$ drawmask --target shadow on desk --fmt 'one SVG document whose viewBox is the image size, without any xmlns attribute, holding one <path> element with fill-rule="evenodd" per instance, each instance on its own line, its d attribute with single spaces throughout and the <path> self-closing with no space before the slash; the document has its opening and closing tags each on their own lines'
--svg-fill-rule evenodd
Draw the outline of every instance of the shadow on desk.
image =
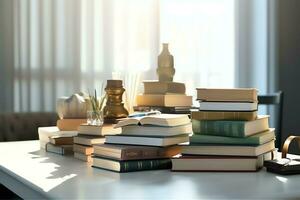
<svg viewBox="0 0 300 200">
<path fill-rule="evenodd" d="M 1 184 L 0 185 L 0 195 L 1 193 L 0 199 L 6 199 L 17 200 L 21 199 L 19 196 L 12 192 L 4 186 Z"/>
</svg>

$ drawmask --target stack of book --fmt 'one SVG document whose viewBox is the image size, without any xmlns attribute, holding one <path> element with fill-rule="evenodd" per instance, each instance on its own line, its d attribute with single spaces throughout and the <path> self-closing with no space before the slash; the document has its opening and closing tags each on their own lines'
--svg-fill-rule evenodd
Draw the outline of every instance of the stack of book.
<svg viewBox="0 0 300 200">
<path fill-rule="evenodd" d="M 165 169 L 171 169 L 171 162 L 170 158 L 180 153 L 182 149 L 177 144 L 188 142 L 192 129 L 191 123 L 189 117 L 186 115 L 162 114 L 154 115 L 136 118 L 130 118 L 120 121 L 115 127 L 122 127 L 122 134 L 116 135 L 106 136 L 105 144 L 98 145 L 94 145 L 94 149 L 93 166 L 100 168 L 118 172 L 127 172 L 144 170 Z"/>
<path fill-rule="evenodd" d="M 105 140 L 105 135 L 110 134 L 116 134 L 120 133 L 121 129 L 114 129 L 112 125 L 108 125 L 104 124 L 103 126 L 97 126 L 93 125 L 81 124 L 78 129 L 78 134 L 74 139 L 73 152 L 74 150 L 74 157 L 80 160 L 87 162 L 91 162 L 92 160 L 92 155 L 94 151 L 93 145 L 98 144 L 103 144 Z"/>
<path fill-rule="evenodd" d="M 59 130 L 59 128 L 55 126 L 51 126 L 53 127 L 39 127 L 38 130 L 40 146 L 41 149 L 44 149 L 48 151 L 61 154 L 65 154 L 65 152 L 69 152 L 70 146 L 69 148 L 70 143 L 68 142 L 74 139 L 72 137 L 77 135 L 77 131 L 63 131 Z M 65 141 L 68 144 L 64 144 Z"/>
<path fill-rule="evenodd" d="M 74 153 L 73 152 L 73 136 L 69 135 L 70 136 L 62 135 L 57 135 L 53 136 L 49 136 L 49 141 L 46 145 L 46 146 L 45 150 L 48 152 L 54 153 L 62 155 L 66 155 Z"/>
<path fill-rule="evenodd" d="M 163 113 L 182 114 L 190 114 L 190 110 L 192 105 L 192 96 L 188 96 L 184 93 L 186 92 L 185 83 L 171 82 L 147 81 L 143 82 L 144 86 L 144 93 L 137 96 L 137 106 L 133 107 L 135 111 L 143 111 L 158 110 Z"/>
<path fill-rule="evenodd" d="M 274 129 L 269 128 L 268 116 L 257 116 L 257 89 L 198 89 L 198 93 L 197 97 L 200 102 L 200 110 L 192 112 L 191 116 L 194 135 L 190 139 L 190 144 L 182 147 L 182 156 L 172 159 L 172 171 L 256 171 L 263 166 L 263 161 L 267 159 L 271 159 L 275 146 L 274 142 L 275 138 Z"/>
</svg>

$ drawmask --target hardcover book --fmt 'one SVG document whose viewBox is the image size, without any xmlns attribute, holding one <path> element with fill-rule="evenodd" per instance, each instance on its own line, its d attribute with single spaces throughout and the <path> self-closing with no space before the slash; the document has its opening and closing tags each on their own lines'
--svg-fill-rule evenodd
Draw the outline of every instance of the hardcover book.
<svg viewBox="0 0 300 200">
<path fill-rule="evenodd" d="M 107 125 L 105 124 L 101 126 L 91 125 L 85 124 L 81 124 L 78 129 L 78 134 L 83 135 L 93 135 L 98 136 L 111 135 L 118 134 L 122 131 L 121 130 L 120 128 L 114 128 L 113 125 Z"/>
<path fill-rule="evenodd" d="M 58 120 L 57 121 L 57 128 L 58 126 L 59 130 L 64 131 L 77 131 L 79 126 L 82 124 L 87 122 L 86 119 L 60 119 Z"/>
<path fill-rule="evenodd" d="M 75 152 L 74 153 L 74 158 L 79 159 L 77 160 L 81 160 L 87 162 L 92 162 L 92 160 L 93 160 L 91 155 L 86 155 L 81 153 Z"/>
<path fill-rule="evenodd" d="M 49 139 L 50 143 L 51 143 L 55 145 L 72 145 L 73 143 L 73 136 L 69 137 L 57 135 L 55 136 L 49 136 Z"/>
<path fill-rule="evenodd" d="M 137 145 L 156 146 L 169 146 L 177 144 L 184 143 L 189 141 L 189 136 L 187 135 L 182 135 L 166 137 L 159 137 L 139 136 L 133 136 L 125 135 L 119 134 L 121 135 L 116 135 L 106 136 L 105 139 L 106 139 L 105 143 L 112 144 L 122 144 Z"/>
<path fill-rule="evenodd" d="M 257 133 L 265 131 L 269 129 L 269 116 L 261 115 L 256 120 L 252 121 L 207 121 L 209 120 L 204 121 L 192 120 L 192 126 L 194 134 L 213 135 L 219 136 L 236 137 L 245 137 L 253 135 Z"/>
<path fill-rule="evenodd" d="M 256 102 L 217 102 L 211 102 L 201 101 L 199 110 L 202 111 L 249 111 L 247 112 L 256 111 L 258 107 L 258 103 Z"/>
<path fill-rule="evenodd" d="M 181 147 L 177 145 L 162 148 L 162 147 L 139 146 L 129 145 L 117 145 L 101 144 L 97 144 L 99 145 L 94 145 L 94 155 L 100 157 L 104 157 L 113 159 L 118 160 L 140 160 L 149 159 L 170 158 L 181 153 Z"/>
<path fill-rule="evenodd" d="M 181 94 L 167 95 L 160 95 L 148 94 L 146 95 L 138 95 L 137 98 L 137 105 L 140 106 L 163 106 L 168 107 L 187 106 L 191 106 L 192 104 L 192 96 L 180 95 Z"/>
<path fill-rule="evenodd" d="M 203 101 L 217 101 L 244 102 L 256 102 L 257 100 L 257 95 L 258 91 L 254 88 L 238 88 L 234 89 L 208 88 L 197 88 L 197 99 Z"/>
<path fill-rule="evenodd" d="M 47 143 L 45 148 L 46 152 L 57 153 L 55 154 L 65 155 L 72 154 L 73 152 L 73 145 L 54 145 L 50 143 Z"/>
<path fill-rule="evenodd" d="M 271 151 L 276 148 L 275 147 L 274 140 L 271 141 L 261 145 L 255 146 L 246 146 L 226 145 L 190 145 L 182 146 L 182 154 L 189 155 L 206 155 L 225 156 L 257 156 Z"/>
<path fill-rule="evenodd" d="M 172 127 L 156 126 L 137 126 L 139 125 L 126 126 L 122 127 L 122 135 L 142 136 L 174 136 L 178 135 L 187 134 L 187 135 L 192 133 L 192 125 L 193 124 L 189 123 L 185 125 L 176 126 Z"/>
<path fill-rule="evenodd" d="M 197 120 L 221 120 L 248 121 L 252 121 L 256 119 L 257 117 L 257 112 L 255 111 L 248 111 L 240 112 L 236 111 L 234 112 L 226 111 L 228 112 L 216 111 L 192 111 L 191 114 L 191 118 Z"/>
<path fill-rule="evenodd" d="M 148 170 L 171 169 L 171 160 L 169 159 L 160 159 L 140 160 L 120 161 L 108 159 L 107 158 L 93 157 L 93 165 L 91 166 L 112 171 L 119 172 L 130 172 Z"/>
<path fill-rule="evenodd" d="M 243 157 L 221 156 L 183 156 L 175 158 L 172 158 L 172 171 L 200 171 L 215 172 L 213 171 L 222 172 L 253 172 L 257 171 L 263 167 L 264 160 L 269 160 L 272 158 L 272 154 L 273 153 L 269 152 L 264 155 L 257 156 L 251 157 Z"/>
<path fill-rule="evenodd" d="M 170 93 L 185 94 L 185 85 L 184 83 L 172 82 L 168 82 L 150 81 L 144 81 L 144 94 L 166 94 Z"/>
<path fill-rule="evenodd" d="M 260 145 L 268 142 L 272 140 L 275 140 L 275 130 L 274 128 L 270 128 L 269 130 L 259 133 L 255 134 L 251 136 L 242 138 L 232 137 L 215 136 L 209 135 L 194 135 L 190 137 L 190 144 L 194 145 L 203 144 L 214 144 L 233 145 L 240 145 L 251 146 Z"/>
<path fill-rule="evenodd" d="M 131 118 L 127 118 L 120 121 L 114 126 L 115 128 L 122 127 L 129 125 L 150 125 L 165 126 L 169 127 L 170 126 L 176 126 L 185 125 L 190 123 L 190 120 L 188 116 L 188 115 L 167 114 L 154 114 L 156 115 L 152 115 L 141 117 Z"/>
<path fill-rule="evenodd" d="M 94 153 L 94 148 L 92 146 L 88 146 L 84 145 L 74 144 L 73 147 L 73 151 L 79 153 L 86 155 L 92 155 L 90 154 Z"/>
<path fill-rule="evenodd" d="M 75 144 L 79 144 L 84 145 L 91 146 L 95 144 L 100 144 L 105 142 L 105 137 L 101 136 L 93 136 L 83 135 L 79 135 L 75 137 L 74 138 L 74 142 Z"/>
</svg>

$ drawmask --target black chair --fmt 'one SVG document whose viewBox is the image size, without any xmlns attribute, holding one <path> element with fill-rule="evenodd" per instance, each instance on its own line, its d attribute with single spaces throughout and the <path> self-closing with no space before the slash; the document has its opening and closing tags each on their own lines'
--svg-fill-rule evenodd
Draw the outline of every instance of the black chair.
<svg viewBox="0 0 300 200">
<path fill-rule="evenodd" d="M 272 105 L 276 106 L 276 118 L 275 124 L 276 131 L 275 129 L 276 137 L 275 145 L 281 152 L 282 137 L 281 132 L 282 134 L 282 125 L 283 107 L 283 92 L 281 91 L 278 92 L 273 94 L 263 95 L 259 95 L 258 98 L 258 104 L 260 105 L 264 105 L 268 106 Z"/>
</svg>

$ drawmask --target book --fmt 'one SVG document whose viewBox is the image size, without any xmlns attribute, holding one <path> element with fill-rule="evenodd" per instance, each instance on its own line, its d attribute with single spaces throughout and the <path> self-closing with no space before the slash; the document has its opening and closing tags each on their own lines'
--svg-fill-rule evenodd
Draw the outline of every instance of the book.
<svg viewBox="0 0 300 200">
<path fill-rule="evenodd" d="M 253 135 L 257 133 L 265 131 L 269 129 L 269 116 L 265 115 L 259 115 L 256 120 L 250 121 L 207 121 L 209 120 L 204 121 L 192 120 L 192 126 L 194 134 L 213 135 L 219 136 L 238 137 L 244 137 Z"/>
<path fill-rule="evenodd" d="M 73 152 L 73 145 L 54 145 L 50 143 L 47 143 L 45 148 L 46 152 L 57 153 L 55 154 L 65 155 L 72 154 Z"/>
<path fill-rule="evenodd" d="M 120 121 L 114 126 L 115 128 L 122 127 L 130 125 L 148 125 L 167 126 L 176 126 L 185 125 L 190 123 L 190 120 L 188 116 L 188 115 L 167 114 L 166 114 L 153 114 L 155 115 L 142 116 L 144 117 L 127 118 Z"/>
<path fill-rule="evenodd" d="M 215 172 L 213 171 L 222 172 L 253 172 L 257 171 L 263 167 L 264 160 L 269 160 L 272 156 L 270 151 L 264 155 L 260 155 L 256 157 L 243 157 L 221 156 L 183 156 L 171 159 L 172 161 L 172 171 L 200 171 Z"/>
<path fill-rule="evenodd" d="M 250 121 L 255 120 L 257 117 L 257 111 L 252 111 L 236 112 L 238 111 L 233 112 L 227 111 L 228 112 L 216 111 L 192 111 L 191 114 L 191 118 L 197 120 L 223 120 Z"/>
<path fill-rule="evenodd" d="M 38 130 L 39 139 L 40 143 L 40 147 L 41 149 L 45 149 L 48 142 L 50 142 L 49 136 L 55 136 L 55 135 L 71 137 L 71 136 L 75 136 L 77 135 L 77 131 L 60 131 L 57 126 L 53 126 L 49 127 L 39 127 Z"/>
<path fill-rule="evenodd" d="M 273 150 L 274 148 L 275 150 L 275 145 L 274 140 L 272 140 L 264 144 L 255 146 L 244 146 L 238 145 L 240 146 L 234 145 L 209 145 L 211 144 L 203 145 L 190 145 L 182 146 L 182 154 L 191 155 L 206 155 L 225 156 L 257 156 Z"/>
<path fill-rule="evenodd" d="M 107 124 L 105 124 L 101 126 L 91 125 L 85 124 L 81 124 L 78 129 L 78 134 L 85 135 L 93 135 L 97 136 L 112 135 L 121 133 L 121 129 L 119 128 L 114 128 L 113 125 Z"/>
<path fill-rule="evenodd" d="M 190 123 L 187 124 L 178 126 L 169 127 L 163 126 L 152 126 L 148 125 L 142 126 L 137 125 L 123 126 L 122 129 L 122 135 L 142 136 L 174 136 L 178 135 L 187 134 L 187 135 L 192 133 L 192 124 Z"/>
<path fill-rule="evenodd" d="M 86 155 L 81 153 L 75 152 L 74 153 L 74 158 L 87 162 L 92 162 L 92 160 L 93 160 L 91 155 Z"/>
<path fill-rule="evenodd" d="M 161 113 L 172 114 L 189 114 L 191 113 L 191 109 L 194 109 L 194 107 L 188 106 L 169 107 L 162 106 L 135 106 L 133 107 L 134 111 L 147 112 L 154 110 L 160 111 Z"/>
<path fill-rule="evenodd" d="M 56 135 L 54 136 L 49 136 L 49 139 L 50 143 L 54 144 L 55 145 L 72 145 L 73 143 L 73 136 L 69 137 L 65 136 Z"/>
<path fill-rule="evenodd" d="M 64 131 L 77 131 L 79 126 L 82 124 L 87 122 L 86 119 L 60 119 L 58 120 L 57 121 L 57 128 L 58 126 L 59 130 Z"/>
<path fill-rule="evenodd" d="M 182 135 L 167 137 L 153 137 L 131 136 L 123 135 L 119 134 L 121 135 L 116 135 L 106 136 L 105 139 L 106 139 L 105 143 L 110 144 L 122 144 L 137 145 L 156 146 L 169 146 L 177 144 L 184 143 L 189 141 L 189 139 L 188 135 Z"/>
<path fill-rule="evenodd" d="M 100 144 L 105 142 L 105 137 L 101 136 L 95 136 L 83 135 L 79 135 L 75 137 L 74 138 L 74 142 L 75 144 L 79 144 L 84 145 L 91 146 L 95 144 Z"/>
<path fill-rule="evenodd" d="M 100 157 L 110 158 L 116 160 L 138 160 L 151 159 L 166 158 L 170 158 L 176 155 L 181 153 L 181 146 L 176 145 L 167 147 L 155 147 L 145 146 L 123 145 L 118 145 L 102 144 L 98 144 L 93 146 L 94 148 L 94 155 Z"/>
<path fill-rule="evenodd" d="M 200 106 L 199 110 L 202 111 L 256 111 L 258 107 L 258 103 L 256 102 L 210 102 L 202 101 L 201 103 L 200 101 Z"/>
<path fill-rule="evenodd" d="M 212 88 L 197 88 L 197 100 L 206 101 L 227 101 L 234 102 L 232 101 L 241 102 L 256 102 L 257 100 L 257 95 L 258 91 L 254 88 L 240 88 L 230 89 Z"/>
<path fill-rule="evenodd" d="M 214 144 L 233 145 L 246 145 L 244 146 L 251 145 L 260 145 L 268 142 L 275 139 L 275 128 L 271 128 L 266 131 L 252 135 L 252 136 L 242 138 L 230 137 L 217 136 L 207 135 L 194 135 L 190 137 L 190 144 L 194 145 L 201 144 Z"/>
<path fill-rule="evenodd" d="M 140 106 L 163 106 L 167 107 L 186 106 L 191 106 L 192 104 L 192 96 L 182 95 L 178 94 L 168 95 L 162 95 L 150 94 L 146 94 L 144 95 L 137 95 L 137 105 Z"/>
<path fill-rule="evenodd" d="M 73 147 L 73 151 L 79 153 L 86 155 L 90 155 L 94 153 L 94 148 L 92 146 L 88 146 L 84 145 L 74 144 Z"/>
<path fill-rule="evenodd" d="M 166 94 L 170 93 L 185 94 L 186 91 L 184 83 L 173 82 L 169 82 L 151 81 L 145 81 L 143 82 L 144 86 L 144 94 Z"/>
<path fill-rule="evenodd" d="M 120 161 L 108 159 L 106 158 L 97 157 L 93 157 L 93 165 L 91 166 L 95 167 L 112 171 L 119 172 L 130 172 L 146 170 L 152 170 L 167 169 L 171 169 L 171 160 L 169 159 L 160 159 L 140 160 Z"/>
</svg>

